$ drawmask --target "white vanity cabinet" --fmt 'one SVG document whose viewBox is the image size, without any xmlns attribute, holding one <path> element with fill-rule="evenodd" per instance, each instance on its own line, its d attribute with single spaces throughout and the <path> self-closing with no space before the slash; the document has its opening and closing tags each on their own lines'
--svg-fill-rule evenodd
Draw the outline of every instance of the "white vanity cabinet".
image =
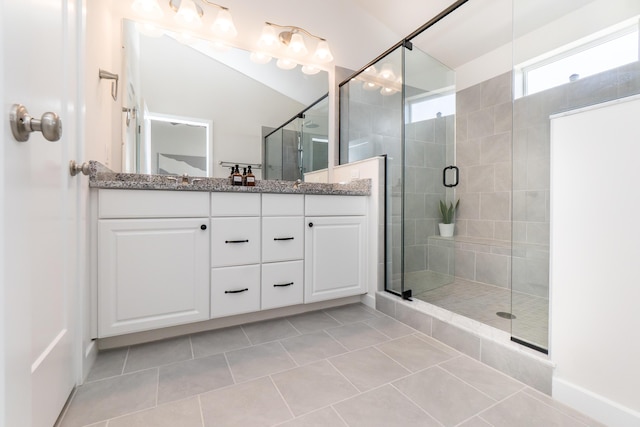
<svg viewBox="0 0 640 427">
<path fill-rule="evenodd" d="M 304 257 L 305 277 L 304 302 L 309 303 L 366 293 L 366 254 L 367 248 L 366 223 L 366 198 L 357 196 L 339 196 L 307 195 L 305 199 L 305 253 Z"/>
<path fill-rule="evenodd" d="M 105 337 L 209 319 L 209 193 L 162 191 L 109 190 L 101 189 L 98 195 L 97 253 L 98 301 L 98 337 Z"/>
<path fill-rule="evenodd" d="M 262 199 L 262 274 L 261 287 L 262 291 L 261 304 L 262 309 L 268 309 L 304 303 L 304 195 L 276 194 L 263 194 Z"/>
<path fill-rule="evenodd" d="M 261 309 L 260 268 L 260 259 L 261 241 L 260 228 L 261 194 L 257 193 L 244 194 L 236 193 L 211 193 L 211 293 L 210 298 L 211 310 L 210 317 L 214 318 L 257 311 Z"/>
</svg>

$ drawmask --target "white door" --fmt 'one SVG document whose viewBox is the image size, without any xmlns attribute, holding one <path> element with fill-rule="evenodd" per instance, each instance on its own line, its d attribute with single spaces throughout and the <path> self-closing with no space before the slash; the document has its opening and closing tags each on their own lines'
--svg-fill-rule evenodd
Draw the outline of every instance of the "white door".
<svg viewBox="0 0 640 427">
<path fill-rule="evenodd" d="M 76 99 L 79 78 L 76 74 L 77 17 L 81 16 L 82 2 L 71 0 L 0 0 L 0 61 L 3 73 L 0 94 L 2 109 L 0 131 L 1 191 L 0 228 L 2 247 L 0 282 L 0 311 L 3 323 L 0 333 L 1 389 L 0 426 L 52 426 L 75 383 L 74 369 L 76 320 L 74 313 L 78 306 L 76 273 L 77 265 L 75 247 L 77 231 L 76 211 L 78 192 L 79 177 L 69 177 L 68 161 L 77 156 L 76 129 L 81 108 Z M 15 103 L 23 104 L 35 119 L 48 111 L 59 113 L 63 122 L 63 136 L 58 142 L 49 142 L 38 132 L 33 132 L 27 142 L 17 142 L 12 136 L 8 121 L 10 107 Z"/>
<path fill-rule="evenodd" d="M 366 283 L 365 279 L 366 271 L 366 216 L 344 216 L 342 217 L 306 217 L 305 250 L 305 277 L 304 284 L 305 288 L 304 299 L 305 303 L 314 302 L 362 294 L 366 292 Z"/>
</svg>

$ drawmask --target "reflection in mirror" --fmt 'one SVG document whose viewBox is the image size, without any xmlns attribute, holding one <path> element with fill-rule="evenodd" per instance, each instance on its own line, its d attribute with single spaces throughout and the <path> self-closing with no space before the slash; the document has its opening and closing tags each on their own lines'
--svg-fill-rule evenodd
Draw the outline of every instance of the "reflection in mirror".
<svg viewBox="0 0 640 427">
<path fill-rule="evenodd" d="M 176 156 L 205 157 L 205 168 L 196 168 L 183 157 L 182 166 L 201 176 L 228 177 L 228 170 L 220 163 L 247 164 L 263 164 L 263 128 L 275 129 L 291 117 L 302 111 L 328 92 L 328 74 L 324 71 L 314 75 L 306 75 L 297 70 L 282 70 L 276 67 L 275 62 L 263 65 L 250 62 L 249 52 L 233 48 L 225 52 L 216 51 L 214 45 L 206 40 L 193 39 L 187 43 L 179 41 L 177 35 L 167 30 L 145 35 L 132 20 L 123 20 L 123 112 L 123 140 L 123 172 L 158 173 L 158 153 Z M 195 152 L 189 148 L 190 144 L 182 143 L 182 136 L 172 135 L 189 126 L 165 124 L 185 122 L 178 119 L 185 119 L 189 124 L 208 123 L 208 130 L 206 152 Z M 173 118 L 164 122 L 165 127 L 172 126 L 171 139 L 177 145 L 170 148 L 167 141 L 162 142 L 162 150 L 149 151 L 155 146 L 154 135 L 159 133 L 168 137 L 170 131 L 155 132 L 156 126 L 163 126 L 149 119 L 148 115 Z M 264 179 L 259 169 L 254 171 L 258 179 Z M 326 123 L 322 123 L 323 131 L 328 127 Z M 188 159 L 199 164 L 202 160 Z"/>
<path fill-rule="evenodd" d="M 306 173 L 327 168 L 328 162 L 328 94 L 308 108 L 301 112 L 277 129 L 265 128 L 264 149 L 264 162 L 263 166 L 265 179 L 273 179 L 292 180 L 303 179 Z"/>
<path fill-rule="evenodd" d="M 195 119 L 149 113 L 145 115 L 145 134 L 141 141 L 143 145 L 137 149 L 141 163 L 138 169 L 143 173 L 175 175 L 187 174 L 191 176 L 209 176 L 211 168 L 211 147 L 211 134 L 212 122 Z"/>
</svg>

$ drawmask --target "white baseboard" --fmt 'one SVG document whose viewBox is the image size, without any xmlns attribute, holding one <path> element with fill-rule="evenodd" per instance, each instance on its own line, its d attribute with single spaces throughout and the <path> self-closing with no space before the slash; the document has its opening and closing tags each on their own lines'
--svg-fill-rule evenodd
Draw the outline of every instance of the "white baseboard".
<svg viewBox="0 0 640 427">
<path fill-rule="evenodd" d="M 98 346 L 96 345 L 96 341 L 91 341 L 86 347 L 83 355 L 82 368 L 82 380 L 81 385 L 85 381 L 88 375 L 96 360 L 98 353 Z"/>
<path fill-rule="evenodd" d="M 374 309 L 376 308 L 375 301 L 375 295 L 367 294 L 365 294 L 361 296 L 361 302 L 365 305 Z"/>
<path fill-rule="evenodd" d="M 594 419 L 607 425 L 619 427 L 636 427 L 640 426 L 640 413 L 617 403 L 581 387 L 559 378 L 553 377 L 553 398 L 585 414 Z"/>
</svg>

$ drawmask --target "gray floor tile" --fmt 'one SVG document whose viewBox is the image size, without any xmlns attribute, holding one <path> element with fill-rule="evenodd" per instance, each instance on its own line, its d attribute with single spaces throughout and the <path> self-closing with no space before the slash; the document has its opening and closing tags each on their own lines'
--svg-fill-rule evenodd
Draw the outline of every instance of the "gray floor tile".
<svg viewBox="0 0 640 427">
<path fill-rule="evenodd" d="M 160 404 L 184 398 L 233 384 L 233 379 L 224 355 L 221 354 L 212 356 L 185 361 L 159 367 L 158 404 Z"/>
<path fill-rule="evenodd" d="M 335 409 L 350 427 L 381 427 L 398 426 L 427 427 L 436 426 L 440 427 L 439 423 L 423 411 L 391 386 L 386 385 L 379 388 L 357 396 L 334 405 Z"/>
<path fill-rule="evenodd" d="M 191 344 L 188 336 L 175 338 L 137 345 L 130 347 L 124 370 L 125 373 L 141 370 L 190 359 L 192 358 Z"/>
<path fill-rule="evenodd" d="M 565 414 L 591 427 L 606 427 L 605 425 L 569 407 L 538 391 L 528 387 L 526 387 L 523 392 L 530 396 L 535 398 Z"/>
<path fill-rule="evenodd" d="M 302 334 L 306 334 L 341 325 L 340 323 L 322 311 L 315 311 L 313 312 L 305 313 L 289 317 L 286 319 Z"/>
<path fill-rule="evenodd" d="M 282 340 L 281 343 L 292 357 L 299 365 L 303 365 L 344 353 L 348 350 L 325 332 L 321 331 L 319 332 L 302 335 Z"/>
<path fill-rule="evenodd" d="M 488 423 L 480 418 L 480 417 L 477 416 L 470 419 L 459 425 L 459 427 L 493 427 Z"/>
<path fill-rule="evenodd" d="M 243 426 L 254 427 L 271 426 L 291 419 L 292 415 L 276 388 L 268 377 L 259 379 L 203 394 L 200 397 L 205 427 Z"/>
<path fill-rule="evenodd" d="M 344 324 L 369 320 L 378 317 L 373 310 L 370 309 L 361 304 L 352 304 L 338 307 L 324 310 L 329 316 Z"/>
<path fill-rule="evenodd" d="M 395 382 L 392 384 L 445 426 L 453 426 L 471 417 L 495 403 L 495 401 L 447 372 L 437 367 L 433 367 Z"/>
<path fill-rule="evenodd" d="M 116 417 L 155 406 L 158 375 L 158 369 L 150 369 L 135 373 L 93 382 L 80 386 L 77 390 L 59 427 L 79 427 Z"/>
<path fill-rule="evenodd" d="M 392 339 L 397 338 L 415 333 L 415 330 L 404 324 L 390 317 L 385 316 L 366 321 L 365 323 L 373 327 L 387 336 Z"/>
<path fill-rule="evenodd" d="M 360 322 L 358 323 L 353 323 L 330 329 L 326 331 L 329 334 L 349 350 L 354 350 L 388 341 L 389 338 L 375 329 L 364 323 Z"/>
<path fill-rule="evenodd" d="M 348 427 L 335 411 L 332 407 L 327 407 L 297 418 L 293 420 L 278 425 L 278 427 Z"/>
<path fill-rule="evenodd" d="M 332 365 L 338 369 L 345 377 L 361 391 L 366 391 L 410 374 L 408 370 L 398 364 L 386 355 L 375 348 L 371 347 L 349 353 L 329 359 Z"/>
<path fill-rule="evenodd" d="M 413 372 L 426 368 L 450 359 L 454 356 L 418 338 L 414 335 L 412 335 L 380 344 L 376 347 L 404 367 Z"/>
<path fill-rule="evenodd" d="M 204 332 L 192 335 L 191 340 L 195 358 L 217 354 L 228 351 L 247 347 L 251 345 L 246 335 L 240 326 L 228 328 Z"/>
<path fill-rule="evenodd" d="M 521 383 L 487 366 L 468 357 L 462 356 L 438 365 L 455 376 L 477 388 L 495 400 L 501 400 L 526 387 Z"/>
<path fill-rule="evenodd" d="M 322 361 L 273 375 L 273 380 L 287 403 L 296 416 L 302 415 L 357 394 L 357 390 L 327 361 Z"/>
<path fill-rule="evenodd" d="M 298 331 L 284 318 L 276 319 L 253 323 L 241 326 L 245 332 L 252 344 L 257 344 L 269 342 L 293 336 L 299 335 Z"/>
<path fill-rule="evenodd" d="M 272 342 L 226 353 L 227 359 L 235 380 L 237 383 L 246 381 L 292 368 L 297 365 L 279 342 Z"/>
<path fill-rule="evenodd" d="M 109 427 L 173 427 L 177 426 L 184 427 L 201 427 L 203 426 L 199 400 L 197 396 L 191 398 L 157 406 L 155 408 L 113 419 L 109 421 Z"/>
<path fill-rule="evenodd" d="M 86 381 L 88 382 L 103 379 L 122 374 L 126 358 L 128 351 L 128 347 L 102 351 L 98 355 L 94 365 L 87 377 Z"/>
<path fill-rule="evenodd" d="M 457 357 L 461 355 L 461 353 L 453 348 L 433 338 L 422 333 L 415 333 L 414 336 L 443 352 L 453 357 Z"/>
<path fill-rule="evenodd" d="M 481 413 L 480 417 L 496 427 L 510 427 L 514 426 L 523 427 L 536 427 L 540 426 L 551 427 L 584 427 L 584 424 L 543 403 L 524 392 L 520 392 L 515 395 L 499 403 L 493 407 Z"/>
</svg>

